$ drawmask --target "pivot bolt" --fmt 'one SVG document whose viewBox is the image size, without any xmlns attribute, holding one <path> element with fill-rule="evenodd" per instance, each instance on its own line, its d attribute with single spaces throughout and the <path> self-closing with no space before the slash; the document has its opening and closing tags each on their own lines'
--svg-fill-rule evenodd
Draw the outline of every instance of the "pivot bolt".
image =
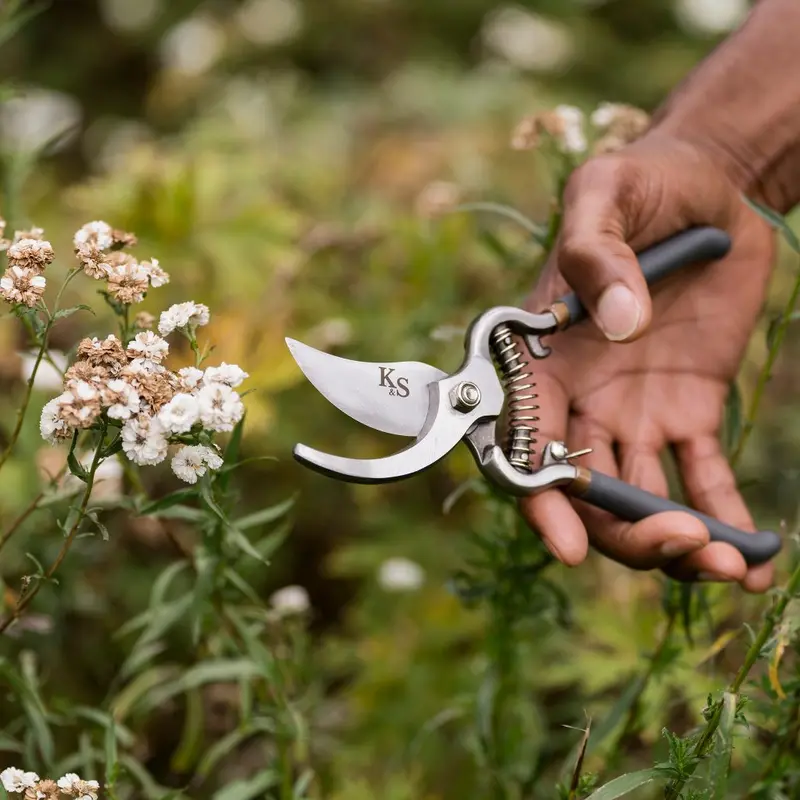
<svg viewBox="0 0 800 800">
<path fill-rule="evenodd" d="M 461 382 L 451 390 L 450 395 L 451 406 L 456 410 L 462 413 L 467 413 L 476 407 L 481 402 L 481 394 L 479 389 L 474 383 L 468 382 Z"/>
</svg>

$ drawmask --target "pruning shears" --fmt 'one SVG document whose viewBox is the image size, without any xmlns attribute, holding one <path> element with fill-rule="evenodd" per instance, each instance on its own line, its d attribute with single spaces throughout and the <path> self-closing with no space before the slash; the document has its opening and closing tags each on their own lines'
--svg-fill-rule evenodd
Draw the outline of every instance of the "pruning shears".
<svg viewBox="0 0 800 800">
<path fill-rule="evenodd" d="M 498 488 L 516 497 L 558 487 L 569 494 L 631 523 L 667 510 L 689 512 L 705 524 L 712 539 L 736 546 L 750 566 L 766 562 L 781 549 L 781 538 L 773 530 L 751 533 L 737 529 L 689 507 L 655 495 L 613 477 L 572 463 L 590 450 L 571 452 L 563 441 L 547 441 L 538 464 L 534 462 L 539 404 L 529 360 L 519 342 L 523 340 L 533 360 L 544 359 L 552 352 L 541 340 L 586 319 L 587 313 L 575 294 L 568 294 L 537 314 L 507 305 L 489 308 L 473 320 L 465 336 L 465 356 L 459 368 L 451 374 L 422 362 L 360 362 L 334 356 L 287 338 L 286 343 L 303 374 L 332 404 L 352 418 L 376 430 L 414 439 L 408 446 L 389 456 L 373 459 L 354 459 L 322 452 L 300 443 L 294 447 L 294 457 L 303 465 L 329 477 L 353 483 L 378 484 L 402 480 L 430 468 L 464 441 L 482 474 Z M 723 258 L 732 246 L 727 233 L 712 227 L 690 228 L 636 255 L 649 286 L 684 266 Z M 506 435 L 497 436 L 502 417 Z"/>
</svg>

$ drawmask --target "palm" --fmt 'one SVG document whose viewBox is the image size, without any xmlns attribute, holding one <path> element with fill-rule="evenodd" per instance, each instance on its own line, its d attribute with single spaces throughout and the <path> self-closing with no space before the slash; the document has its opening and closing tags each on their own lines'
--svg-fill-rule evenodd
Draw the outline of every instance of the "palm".
<svg viewBox="0 0 800 800">
<path fill-rule="evenodd" d="M 773 251 L 771 230 L 743 204 L 730 231 L 735 245 L 724 261 L 697 268 L 689 267 L 652 290 L 653 304 L 652 323 L 638 340 L 624 344 L 610 344 L 590 321 L 553 337 L 551 357 L 535 364 L 540 403 L 541 439 L 565 438 L 570 449 L 593 448 L 582 463 L 663 496 L 668 490 L 659 455 L 669 446 L 676 454 L 688 500 L 699 509 L 747 530 L 753 524 L 733 482 L 731 472 L 719 449 L 718 437 L 728 386 L 736 374 L 763 303 Z M 630 566 L 649 567 L 664 561 L 627 554 L 619 540 L 628 538 L 616 528 L 617 539 L 610 539 L 608 515 L 576 503 L 593 545 Z M 530 308 L 540 308 L 569 288 L 551 263 L 537 286 Z M 687 557 L 702 568 L 704 560 L 718 558 L 721 544 L 704 547 L 708 553 Z M 770 567 L 750 571 L 749 582 L 758 589 Z M 526 502 L 522 511 L 541 527 L 542 513 Z"/>
</svg>

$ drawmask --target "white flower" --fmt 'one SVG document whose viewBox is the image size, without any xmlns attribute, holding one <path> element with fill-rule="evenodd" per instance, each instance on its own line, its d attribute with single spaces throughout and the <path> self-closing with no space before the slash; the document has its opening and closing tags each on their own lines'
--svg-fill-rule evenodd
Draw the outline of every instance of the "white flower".
<svg viewBox="0 0 800 800">
<path fill-rule="evenodd" d="M 81 227 L 75 234 L 73 239 L 73 243 L 76 249 L 82 246 L 90 243 L 95 245 L 98 249 L 102 251 L 112 246 L 114 240 L 111 226 L 107 223 L 99 220 L 90 222 Z"/>
<path fill-rule="evenodd" d="M 193 367 L 186 367 L 180 369 L 178 373 L 180 385 L 187 393 L 193 393 L 199 388 L 204 376 L 203 370 Z"/>
<path fill-rule="evenodd" d="M 41 412 L 39 428 L 42 438 L 50 444 L 55 445 L 64 439 L 69 434 L 69 428 L 65 421 L 60 417 L 60 407 L 63 394 L 47 402 Z"/>
<path fill-rule="evenodd" d="M 121 431 L 122 445 L 123 450 L 130 460 L 141 466 L 158 464 L 166 458 L 167 452 L 167 440 L 164 430 L 156 418 L 140 417 L 128 420 L 123 426 Z"/>
<path fill-rule="evenodd" d="M 88 382 L 83 380 L 70 381 L 67 388 L 74 398 L 84 403 L 95 400 L 99 394 L 98 390 Z"/>
<path fill-rule="evenodd" d="M 563 124 L 563 132 L 560 138 L 562 148 L 564 152 L 575 153 L 581 153 L 586 151 L 587 147 L 587 142 L 584 131 L 584 116 L 582 111 L 576 107 L 565 105 L 559 105 L 554 110 L 561 120 Z"/>
<path fill-rule="evenodd" d="M 220 383 L 213 383 L 203 387 L 197 394 L 200 412 L 200 419 L 206 429 L 214 431 L 231 431 L 244 414 L 244 407 L 239 395 L 228 386 Z"/>
<path fill-rule="evenodd" d="M 126 420 L 140 411 L 140 397 L 133 387 L 128 383 L 121 379 L 112 379 L 106 384 L 106 388 L 112 395 L 113 402 L 109 405 L 107 413 L 110 418 L 121 420 Z"/>
<path fill-rule="evenodd" d="M 233 388 L 241 384 L 241 383 L 250 376 L 238 366 L 224 363 L 217 367 L 208 367 L 205 371 L 203 377 L 203 383 L 207 385 L 215 383 L 223 384 Z"/>
<path fill-rule="evenodd" d="M 97 800 L 97 794 L 99 790 L 99 783 L 95 780 L 88 780 L 82 782 L 81 790 L 84 794 L 77 800 Z"/>
<path fill-rule="evenodd" d="M 274 610 L 282 616 L 305 613 L 310 607 L 310 600 L 307 591 L 302 587 L 298 585 L 291 585 L 282 588 L 274 593 L 270 598 L 270 602 Z"/>
<path fill-rule="evenodd" d="M 162 407 L 158 413 L 158 420 L 165 430 L 175 434 L 188 432 L 199 418 L 200 408 L 197 398 L 191 394 L 179 393 L 174 396 L 167 404 Z"/>
<path fill-rule="evenodd" d="M 137 334 L 133 340 L 128 345 L 127 352 L 132 358 L 143 357 L 160 363 L 167 354 L 169 350 L 169 345 L 164 339 L 151 331 L 146 331 Z"/>
<path fill-rule="evenodd" d="M 64 793 L 71 794 L 76 793 L 82 782 L 79 776 L 74 773 L 67 773 L 57 781 L 57 785 Z"/>
<path fill-rule="evenodd" d="M 381 564 L 378 575 L 379 584 L 387 591 L 412 591 L 420 588 L 424 580 L 424 572 L 418 564 L 406 558 L 396 557 L 387 560 Z"/>
<path fill-rule="evenodd" d="M 150 285 L 156 289 L 170 282 L 169 274 L 163 270 L 160 266 L 159 260 L 152 257 L 149 261 L 141 262 L 141 266 L 145 269 L 149 276 Z"/>
<path fill-rule="evenodd" d="M 135 358 L 129 362 L 123 370 L 124 374 L 132 376 L 158 373 L 162 373 L 167 371 L 165 367 L 156 361 L 146 358 Z"/>
<path fill-rule="evenodd" d="M 204 475 L 207 469 L 215 470 L 222 466 L 223 460 L 212 448 L 200 445 L 182 447 L 172 459 L 172 469 L 176 476 L 186 482 L 192 484 L 196 483 L 198 478 Z"/>
<path fill-rule="evenodd" d="M 175 330 L 204 325 L 208 324 L 210 317 L 210 312 L 206 305 L 190 301 L 180 304 L 175 304 L 161 314 L 158 327 L 160 333 L 164 337 Z"/>
<path fill-rule="evenodd" d="M 9 767 L 0 772 L 0 781 L 7 792 L 17 793 L 22 792 L 27 788 L 33 788 L 39 780 L 39 776 L 33 772 L 24 772 L 23 770 L 13 767 Z"/>
</svg>

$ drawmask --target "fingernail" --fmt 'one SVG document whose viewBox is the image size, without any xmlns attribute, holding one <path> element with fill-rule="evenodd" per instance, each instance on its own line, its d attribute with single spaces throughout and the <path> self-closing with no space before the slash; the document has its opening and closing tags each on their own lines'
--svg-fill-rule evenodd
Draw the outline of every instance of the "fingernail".
<svg viewBox="0 0 800 800">
<path fill-rule="evenodd" d="M 608 287 L 601 296 L 597 308 L 597 322 L 608 340 L 615 341 L 624 340 L 635 332 L 641 319 L 642 309 L 634 293 L 624 285 L 620 283 L 615 283 Z"/>
<path fill-rule="evenodd" d="M 734 580 L 732 577 L 710 572 L 700 572 L 697 576 L 700 581 L 717 582 L 733 582 Z"/>
<path fill-rule="evenodd" d="M 672 538 L 663 543 L 660 549 L 660 554 L 666 558 L 675 558 L 694 551 L 700 548 L 703 544 L 700 540 L 682 537 Z"/>
</svg>

